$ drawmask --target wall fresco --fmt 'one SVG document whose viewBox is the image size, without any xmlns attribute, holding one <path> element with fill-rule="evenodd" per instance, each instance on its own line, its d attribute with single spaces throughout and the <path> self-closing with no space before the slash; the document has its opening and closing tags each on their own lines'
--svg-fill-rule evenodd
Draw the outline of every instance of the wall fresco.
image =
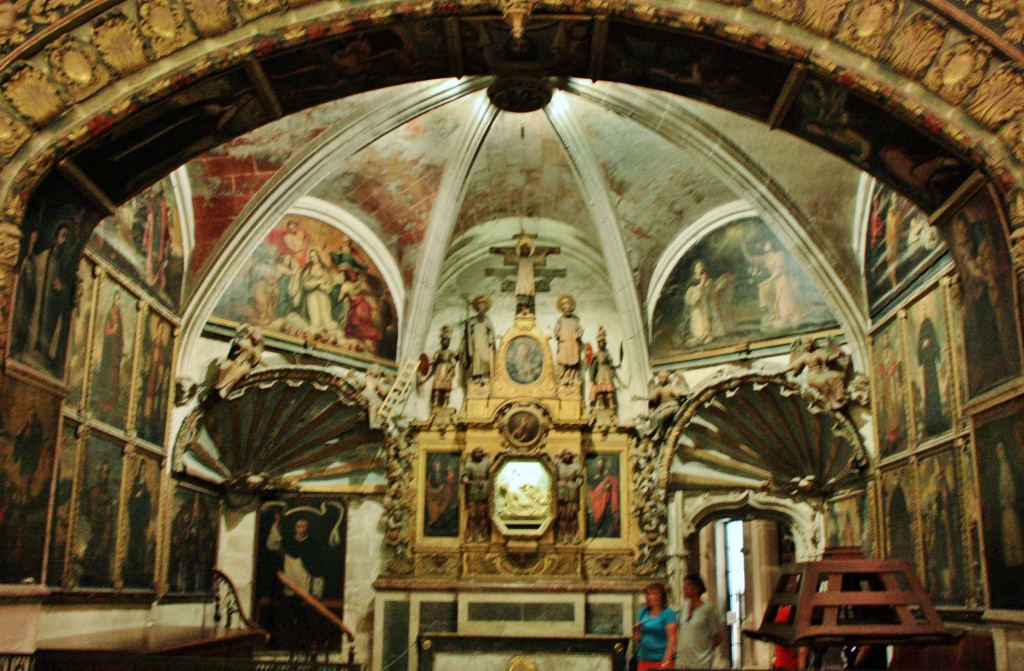
<svg viewBox="0 0 1024 671">
<path fill-rule="evenodd" d="M 654 312 L 651 349 L 652 358 L 663 358 L 702 350 L 833 327 L 836 323 L 825 301 L 789 252 L 760 220 L 752 219 L 732 223 L 713 232 L 690 249 L 678 262 L 663 289 Z"/>
</svg>

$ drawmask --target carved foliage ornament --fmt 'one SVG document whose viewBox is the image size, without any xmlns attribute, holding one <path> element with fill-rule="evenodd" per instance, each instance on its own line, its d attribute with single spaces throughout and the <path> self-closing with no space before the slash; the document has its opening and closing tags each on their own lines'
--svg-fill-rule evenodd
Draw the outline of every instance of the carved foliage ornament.
<svg viewBox="0 0 1024 671">
<path fill-rule="evenodd" d="M 1024 163 L 1024 114 L 1003 126 L 999 134 L 1001 139 L 1011 148 L 1018 160 Z M 1019 220 L 1011 211 L 1011 217 L 1018 222 Z"/>
<path fill-rule="evenodd" d="M 33 29 L 32 25 L 25 17 L 25 12 L 28 0 L 18 0 L 20 1 L 0 4 L 0 50 L 5 50 L 23 43 L 31 33 Z"/>
<path fill-rule="evenodd" d="M 234 14 L 228 4 L 227 0 L 185 0 L 185 5 L 188 9 L 189 15 L 203 37 L 208 37 L 222 33 L 233 28 L 237 22 Z"/>
<path fill-rule="evenodd" d="M 281 8 L 283 4 L 283 0 L 237 0 L 236 4 L 243 18 L 247 20 L 251 20 L 272 12 Z"/>
<path fill-rule="evenodd" d="M 14 65 L 14 73 L 2 86 L 3 94 L 18 111 L 41 127 L 47 125 L 63 112 L 67 107 L 58 90 L 40 70 L 29 64 Z"/>
<path fill-rule="evenodd" d="M 28 126 L 11 115 L 0 110 L 0 157 L 7 159 L 11 158 L 29 138 L 31 135 L 31 131 Z"/>
<path fill-rule="evenodd" d="M 114 11 L 94 21 L 92 41 L 101 54 L 105 62 L 114 68 L 122 78 L 145 67 L 148 62 L 142 37 L 135 23 L 120 12 Z"/>
<path fill-rule="evenodd" d="M 753 0 L 753 7 L 757 10 L 787 21 L 791 21 L 795 19 L 800 15 L 803 8 L 801 0 Z"/>
<path fill-rule="evenodd" d="M 837 37 L 840 41 L 865 54 L 875 57 L 880 53 L 887 37 L 892 30 L 903 4 L 897 0 L 861 0 L 852 5 L 838 31 Z"/>
<path fill-rule="evenodd" d="M 197 37 L 194 30 L 185 20 L 185 12 L 179 4 L 170 0 L 142 0 L 138 6 L 141 29 L 144 37 L 148 38 L 150 47 L 155 55 L 159 58 L 171 53 L 194 41 Z"/>
<path fill-rule="evenodd" d="M 995 127 L 1024 111 L 1024 77 L 1010 65 L 1004 65 L 987 75 L 967 99 L 965 104 L 969 113 L 981 123 L 991 128 Z"/>
<path fill-rule="evenodd" d="M 94 47 L 71 37 L 60 40 L 47 49 L 52 77 L 57 83 L 63 86 L 70 96 L 77 102 L 85 99 L 109 83 L 111 79 L 111 74 L 108 68 L 101 62 L 101 58 Z"/>
<path fill-rule="evenodd" d="M 904 22 L 897 28 L 889 42 L 885 59 L 894 69 L 913 79 L 919 79 L 925 72 L 943 45 L 948 27 L 944 22 L 928 12 L 917 12 L 908 20 Z"/>
<path fill-rule="evenodd" d="M 943 52 L 924 78 L 924 85 L 949 102 L 959 104 L 982 80 L 991 55 L 991 50 L 975 37 L 961 42 Z"/>
<path fill-rule="evenodd" d="M 804 12 L 800 20 L 800 24 L 812 31 L 825 36 L 831 35 L 848 4 L 849 0 L 806 0 Z"/>
</svg>

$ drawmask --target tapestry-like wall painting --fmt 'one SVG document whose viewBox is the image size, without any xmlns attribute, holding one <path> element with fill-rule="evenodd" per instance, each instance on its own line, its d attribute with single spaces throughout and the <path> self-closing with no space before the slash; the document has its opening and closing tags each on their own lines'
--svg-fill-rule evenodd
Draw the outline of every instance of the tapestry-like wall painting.
<svg viewBox="0 0 1024 671">
<path fill-rule="evenodd" d="M 109 439 L 92 433 L 85 442 L 79 488 L 78 512 L 74 534 L 74 545 L 72 575 L 72 584 L 82 587 L 107 588 L 113 587 L 115 555 L 121 485 L 123 472 L 123 446 Z"/>
<path fill-rule="evenodd" d="M 953 361 L 947 329 L 942 287 L 937 285 L 908 308 L 906 322 L 909 335 L 909 376 L 911 383 L 911 401 L 914 412 L 916 442 L 920 444 L 950 432 L 952 428 L 952 408 L 955 403 Z"/>
<path fill-rule="evenodd" d="M 991 188 L 987 186 L 974 194 L 941 228 L 955 260 L 961 283 L 966 337 L 965 342 L 969 391 L 973 397 L 1021 374 L 1021 361 L 1014 275 L 1006 239 L 1006 228 L 1000 207 Z"/>
<path fill-rule="evenodd" d="M 71 505 L 78 453 L 77 427 L 66 419 L 62 428 L 61 440 L 58 448 L 55 495 L 50 547 L 47 566 L 47 584 L 57 586 L 62 584 L 67 554 L 67 546 L 71 521 Z"/>
<path fill-rule="evenodd" d="M 272 634 L 270 647 L 291 648 L 309 638 L 307 619 L 311 616 L 295 594 L 277 575 L 280 571 L 289 582 L 320 600 L 330 609 L 341 609 L 344 594 L 346 538 L 346 504 L 342 499 L 304 496 L 283 496 L 263 501 L 259 509 L 253 611 L 255 619 Z"/>
<path fill-rule="evenodd" d="M 98 293 L 90 371 L 90 406 L 97 419 L 113 427 L 126 427 L 131 391 L 131 381 L 136 322 L 138 313 L 137 300 L 120 285 L 108 277 L 103 278 Z"/>
<path fill-rule="evenodd" d="M 135 429 L 139 437 L 157 446 L 163 446 L 165 437 L 168 411 L 171 406 L 170 399 L 170 392 L 173 349 L 172 324 L 153 310 L 145 315 L 138 366 L 138 400 L 136 406 L 136 416 Z"/>
<path fill-rule="evenodd" d="M 93 291 L 96 283 L 93 271 L 94 265 L 84 258 L 78 266 L 77 277 L 80 298 L 73 312 L 71 321 L 70 342 L 67 355 L 67 377 L 68 391 L 64 401 L 65 406 L 77 407 L 81 405 L 84 392 L 83 388 L 88 360 L 88 341 L 93 310 Z"/>
<path fill-rule="evenodd" d="M 620 454 L 592 454 L 586 456 L 586 486 L 587 538 L 619 538 L 621 534 L 620 477 Z"/>
<path fill-rule="evenodd" d="M 116 214 L 100 221 L 89 242 L 89 247 L 145 289 L 150 295 L 175 312 L 180 309 L 183 271 L 182 219 L 175 201 L 171 178 L 165 178 L 130 200 L 117 210 Z"/>
<path fill-rule="evenodd" d="M 215 308 L 215 316 L 233 323 L 245 322 L 262 327 L 267 335 L 279 334 L 346 351 L 394 359 L 397 339 L 397 321 L 393 300 L 379 271 L 364 250 L 346 234 L 330 225 L 307 217 L 289 215 L 273 228 L 239 272 Z"/>
<path fill-rule="evenodd" d="M 955 453 L 951 450 L 946 450 L 920 459 L 918 466 L 918 481 L 920 485 L 920 512 L 926 587 L 933 601 L 939 604 L 965 604 L 969 588 L 966 563 L 960 491 L 957 475 L 959 470 Z"/>
<path fill-rule="evenodd" d="M 907 444 L 909 419 L 907 406 L 906 365 L 907 358 L 903 354 L 903 350 L 900 319 L 893 319 L 879 332 L 872 338 L 872 362 L 873 404 L 880 455 L 884 458 L 907 449 Z"/>
<path fill-rule="evenodd" d="M 1004 406 L 976 422 L 975 443 L 981 503 L 990 608 L 1024 609 L 1024 593 L 1019 589 L 1009 589 L 1008 586 L 1024 584 L 1024 452 L 1024 404 L 1020 400 Z"/>
<path fill-rule="evenodd" d="M 207 593 L 212 589 L 213 579 L 212 571 L 216 563 L 219 525 L 219 502 L 215 495 L 179 483 L 175 488 L 170 513 L 170 529 L 168 541 L 168 590 L 174 593 Z"/>
<path fill-rule="evenodd" d="M 11 356 L 59 379 L 63 379 L 69 322 L 74 301 L 76 272 L 86 236 L 85 230 L 95 213 L 80 200 L 75 190 L 59 179 L 50 179 L 34 193 L 25 216 L 22 249 L 14 272 L 17 278 L 15 299 L 11 322 Z"/>
<path fill-rule="evenodd" d="M 459 533 L 459 498 L 460 462 L 458 453 L 427 452 L 425 462 L 426 466 L 424 492 L 424 506 L 423 535 L 431 537 L 457 537 Z"/>
<path fill-rule="evenodd" d="M 653 319 L 651 353 L 654 358 L 663 359 L 688 353 L 837 326 L 822 296 L 777 237 L 758 218 L 731 223 L 711 233 L 685 253 L 673 270 L 658 299 Z"/>
<path fill-rule="evenodd" d="M 915 128 L 890 117 L 886 123 L 877 123 L 879 111 L 874 104 L 852 93 L 841 85 L 810 75 L 804 81 L 781 127 L 814 143 L 887 182 L 897 186 L 921 208 L 930 212 L 947 200 L 972 172 L 972 168 Z"/>
<path fill-rule="evenodd" d="M 0 405 L 0 583 L 19 583 L 28 579 L 38 583 L 42 577 L 48 505 L 52 482 L 60 416 L 60 398 L 27 382 L 0 375 L 0 398 L 10 401 Z"/>
<path fill-rule="evenodd" d="M 863 491 L 829 501 L 828 505 L 827 530 L 827 546 L 832 547 L 857 547 L 861 549 L 865 557 L 873 556 L 872 550 L 873 540 L 871 529 L 869 504 L 868 499 Z"/>
<path fill-rule="evenodd" d="M 917 559 L 916 543 L 918 528 L 917 515 L 918 501 L 913 469 L 906 464 L 884 472 L 881 477 L 882 485 L 882 498 L 885 544 L 884 551 L 885 557 L 908 560 L 916 570 L 918 566 Z"/>
<path fill-rule="evenodd" d="M 887 185 L 876 181 L 872 188 L 868 221 L 867 242 L 865 248 L 865 279 L 871 315 L 877 315 L 884 306 L 926 268 L 936 262 L 947 249 L 937 229 L 929 225 L 927 214 Z"/>
<path fill-rule="evenodd" d="M 155 579 L 161 477 L 159 460 L 139 453 L 130 459 L 128 476 L 131 484 L 127 492 L 126 512 L 127 518 L 127 533 L 121 577 L 124 588 L 152 589 Z"/>
</svg>

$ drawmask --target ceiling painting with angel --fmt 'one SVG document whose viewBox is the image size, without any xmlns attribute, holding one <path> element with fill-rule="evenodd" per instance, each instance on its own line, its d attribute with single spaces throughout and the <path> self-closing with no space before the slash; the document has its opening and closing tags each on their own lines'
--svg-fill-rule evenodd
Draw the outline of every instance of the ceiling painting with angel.
<svg viewBox="0 0 1024 671">
<path fill-rule="evenodd" d="M 684 253 L 674 268 L 657 302 L 651 327 L 651 356 L 656 360 L 668 360 L 686 354 L 835 327 L 837 323 L 823 297 L 791 254 L 760 219 L 752 218 L 733 222 L 714 230 Z"/>
</svg>

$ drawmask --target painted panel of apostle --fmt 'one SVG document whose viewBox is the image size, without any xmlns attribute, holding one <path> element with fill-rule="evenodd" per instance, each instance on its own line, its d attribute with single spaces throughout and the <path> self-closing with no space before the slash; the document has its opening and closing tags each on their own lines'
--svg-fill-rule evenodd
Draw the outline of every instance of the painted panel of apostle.
<svg viewBox="0 0 1024 671">
<path fill-rule="evenodd" d="M 621 536 L 620 475 L 620 456 L 616 454 L 593 454 L 586 457 L 587 493 L 586 507 L 587 515 L 587 538 L 617 538 Z"/>
<path fill-rule="evenodd" d="M 87 437 L 79 487 L 78 513 L 74 533 L 74 544 L 72 574 L 72 584 L 82 587 L 109 588 L 113 586 L 115 553 L 118 524 L 118 515 L 123 468 L 122 445 L 95 434 Z"/>
<path fill-rule="evenodd" d="M 246 322 L 262 327 L 269 336 L 279 333 L 316 344 L 393 359 L 397 340 L 397 323 L 393 300 L 378 270 L 365 251 L 343 232 L 325 223 L 306 217 L 289 215 L 270 231 L 241 269 L 214 310 L 216 316 L 231 322 Z"/>
<path fill-rule="evenodd" d="M 426 465 L 424 499 L 424 536 L 439 537 L 457 537 L 459 530 L 459 493 L 460 471 L 459 455 L 455 453 L 445 453 L 431 452 L 426 454 Z"/>
<path fill-rule="evenodd" d="M 219 504 L 216 495 L 180 484 L 175 488 L 172 504 L 170 531 L 168 542 L 168 586 L 171 593 L 208 593 L 212 588 L 212 571 L 216 563 L 219 525 Z"/>
<path fill-rule="evenodd" d="M 909 365 L 912 400 L 915 418 L 917 444 L 922 443 L 949 432 L 952 427 L 952 408 L 955 404 L 953 370 L 942 290 L 937 286 L 907 309 L 907 326 L 909 333 Z"/>
<path fill-rule="evenodd" d="M 77 439 L 75 426 L 65 420 L 62 430 L 61 441 L 59 446 L 53 511 L 53 521 L 47 571 L 47 584 L 57 586 L 62 585 L 71 521 L 71 503 L 77 459 Z"/>
<path fill-rule="evenodd" d="M 883 472 L 881 476 L 882 488 L 882 501 L 885 523 L 885 557 L 907 560 L 914 567 L 918 567 L 916 544 L 918 526 L 917 519 L 918 501 L 913 472 L 909 465 L 903 465 Z"/>
<path fill-rule="evenodd" d="M 832 327 L 836 324 L 825 301 L 791 254 L 760 220 L 751 219 L 731 223 L 713 232 L 693 246 L 679 261 L 665 285 L 654 312 L 651 350 L 653 358 L 662 359 L 686 353 Z"/>
<path fill-rule="evenodd" d="M 118 209 L 116 214 L 101 221 L 89 241 L 89 247 L 141 286 L 162 304 L 175 311 L 180 310 L 183 276 L 183 255 L 181 215 L 174 198 L 172 182 L 169 177 L 147 189 Z"/>
<path fill-rule="evenodd" d="M 147 456 L 138 455 L 129 462 L 130 485 L 127 491 L 126 513 L 127 517 L 127 533 L 125 550 L 121 573 L 122 581 L 126 588 L 148 589 L 154 586 L 156 561 L 160 488 L 160 461 Z"/>
<path fill-rule="evenodd" d="M 90 372 L 90 405 L 97 418 L 113 427 L 126 427 L 131 391 L 132 361 L 135 343 L 135 330 L 138 313 L 137 300 L 120 285 L 106 276 L 102 282 L 98 294 Z"/>
<path fill-rule="evenodd" d="M 0 582 L 17 583 L 27 579 L 37 582 L 42 580 L 44 541 L 46 535 L 47 513 L 58 437 L 59 401 L 57 397 L 31 384 L 0 375 L 0 397 L 11 401 L 0 405 L 0 549 Z"/>
<path fill-rule="evenodd" d="M 1024 453 L 1024 403 L 1018 400 L 980 421 L 975 431 L 980 496 L 990 604 L 992 608 L 1024 608 L 1024 592 L 1006 587 L 1024 584 Z"/>
<path fill-rule="evenodd" d="M 906 450 L 908 436 L 907 427 L 909 422 L 907 405 L 906 378 L 906 358 L 903 353 L 900 319 L 893 319 L 880 331 L 872 339 L 872 379 L 874 387 L 873 398 L 879 449 L 883 458 Z"/>
<path fill-rule="evenodd" d="M 926 587 L 933 601 L 940 604 L 962 604 L 966 601 L 969 584 L 966 572 L 960 491 L 958 486 L 956 456 L 952 450 L 946 450 L 921 459 L 919 463 L 920 511 Z"/>
<path fill-rule="evenodd" d="M 947 249 L 937 229 L 928 225 L 928 216 L 908 200 L 881 182 L 875 182 L 872 188 L 865 253 L 865 278 L 871 314 L 875 315 L 928 266 L 934 264 Z"/>
</svg>

